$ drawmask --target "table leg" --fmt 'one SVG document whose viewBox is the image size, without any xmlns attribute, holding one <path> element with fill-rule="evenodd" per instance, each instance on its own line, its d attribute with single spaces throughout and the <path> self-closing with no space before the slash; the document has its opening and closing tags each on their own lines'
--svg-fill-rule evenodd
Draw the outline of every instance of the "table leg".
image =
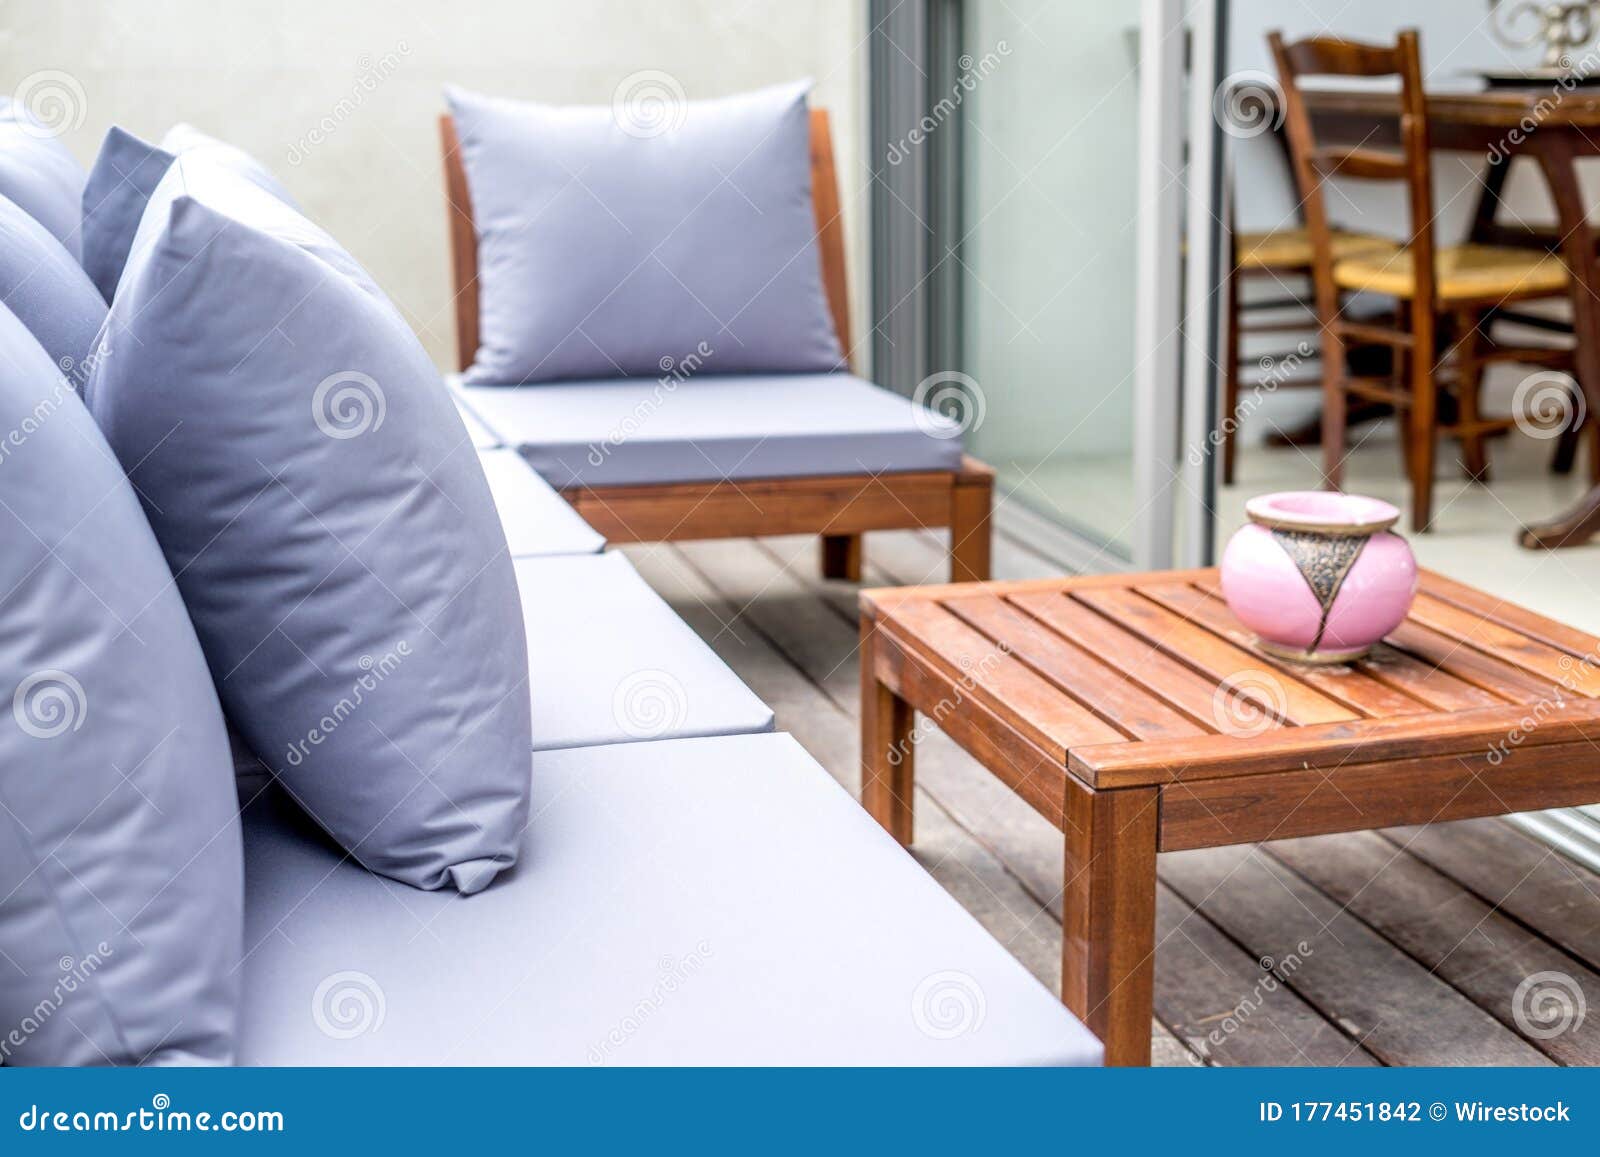
<svg viewBox="0 0 1600 1157">
<path fill-rule="evenodd" d="M 1149 1065 L 1153 1001 L 1157 828 L 1157 792 L 1151 787 L 1100 792 L 1070 784 L 1063 823 L 1066 848 L 1064 874 L 1062 1000 L 1105 1043 L 1107 1065 Z"/>
<path fill-rule="evenodd" d="M 876 673 L 876 627 L 873 620 L 864 615 L 861 621 L 860 647 L 861 699 L 861 804 L 901 845 L 910 846 L 913 840 L 913 799 L 914 779 L 912 733 L 914 717 L 913 708 L 879 680 Z"/>
<path fill-rule="evenodd" d="M 1530 139 L 1549 188 L 1558 216 L 1563 255 L 1570 274 L 1577 379 L 1582 389 L 1591 421 L 1600 418 L 1600 273 L 1595 260 L 1595 234 L 1589 224 L 1585 200 L 1579 185 L 1573 146 L 1563 132 L 1540 129 Z M 1521 545 L 1531 548 L 1579 545 L 1600 531 L 1600 486 L 1596 486 L 1575 505 L 1550 520 L 1525 527 L 1520 536 Z M 1591 461 L 1591 472 L 1600 464 Z"/>
</svg>

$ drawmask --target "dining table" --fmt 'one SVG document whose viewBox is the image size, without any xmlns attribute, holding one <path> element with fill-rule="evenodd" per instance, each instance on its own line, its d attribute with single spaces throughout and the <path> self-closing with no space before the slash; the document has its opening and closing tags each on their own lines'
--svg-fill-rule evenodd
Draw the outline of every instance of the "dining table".
<svg viewBox="0 0 1600 1157">
<path fill-rule="evenodd" d="M 1600 266 L 1597 262 L 1597 237 L 1579 181 L 1578 161 L 1600 155 L 1600 85 L 1547 80 L 1522 86 L 1489 85 L 1481 81 L 1443 84 L 1425 93 L 1430 148 L 1435 151 L 1480 155 L 1485 165 L 1467 240 L 1491 244 L 1539 247 L 1561 254 L 1570 274 L 1571 329 L 1575 339 L 1575 368 L 1590 423 L 1600 423 Z M 1320 140 L 1399 146 L 1400 97 L 1397 88 L 1343 85 L 1302 89 Z M 1600 438 L 1594 438 L 1588 460 L 1591 488 L 1573 505 L 1519 530 L 1519 543 L 1530 549 L 1575 546 L 1600 533 Z M 1533 227 L 1501 219 L 1501 199 L 1512 163 L 1522 159 L 1537 166 L 1548 189 L 1556 217 L 1555 226 Z M 1552 329 L 1549 319 L 1501 311 L 1500 318 Z M 1570 469 L 1576 439 L 1569 437 L 1557 459 L 1557 469 Z"/>
</svg>

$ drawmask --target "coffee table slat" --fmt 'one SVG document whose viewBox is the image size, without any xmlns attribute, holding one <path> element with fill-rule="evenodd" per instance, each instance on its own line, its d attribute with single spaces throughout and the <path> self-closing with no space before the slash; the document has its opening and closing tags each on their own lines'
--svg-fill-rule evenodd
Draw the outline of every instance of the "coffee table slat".
<svg viewBox="0 0 1600 1157">
<path fill-rule="evenodd" d="M 1567 652 L 1577 658 L 1588 658 L 1591 664 L 1600 664 L 1600 638 L 1557 621 L 1438 573 L 1424 570 L 1421 577 L 1421 589 L 1437 598 Z"/>
<path fill-rule="evenodd" d="M 1387 643 L 1478 687 L 1506 702 L 1530 704 L 1555 697 L 1558 689 L 1552 681 L 1531 674 L 1492 655 L 1481 652 L 1458 638 L 1449 636 L 1413 620 L 1408 620 L 1388 636 Z"/>
<path fill-rule="evenodd" d="M 980 687 L 993 694 L 1003 717 L 1029 738 L 1064 761 L 1066 752 L 1073 746 L 1124 743 L 1128 737 L 1025 666 L 1008 658 L 994 643 L 934 601 L 901 604 L 895 611 L 895 619 L 907 628 L 907 641 L 943 665 L 947 675 L 959 684 Z"/>
<path fill-rule="evenodd" d="M 946 599 L 942 606 L 1007 649 L 1015 656 L 1131 737 L 1144 740 L 1194 737 L 1208 732 L 1145 690 L 1123 672 L 1110 667 L 1089 652 L 1053 632 L 1041 628 L 1040 623 L 993 595 Z"/>
<path fill-rule="evenodd" d="M 1216 681 L 1267 695 L 1280 715 L 1291 724 L 1304 725 L 1359 718 L 1357 713 L 1308 686 L 1297 678 L 1272 670 L 1264 656 L 1240 647 L 1154 603 L 1132 589 L 1101 588 L 1073 592 L 1073 597 L 1128 627 Z"/>
<path fill-rule="evenodd" d="M 1219 702 L 1218 683 L 1169 656 L 1158 647 L 1063 594 L 1059 587 L 1049 592 L 1030 591 L 1007 595 L 1007 601 L 1081 648 L 1104 658 L 1119 672 L 1208 731 L 1248 730 L 1252 734 L 1283 725 L 1280 720 L 1266 713 L 1263 703 L 1242 712 Z M 1248 716 L 1247 723 L 1234 722 L 1242 715 Z"/>
<path fill-rule="evenodd" d="M 1307 684 L 1328 697 L 1365 716 L 1376 717 L 1415 714 L 1431 709 L 1427 704 L 1372 677 L 1361 664 L 1332 667 L 1294 667 L 1268 656 L 1263 656 L 1273 669 Z M 1245 649 L 1252 645 L 1254 635 L 1243 626 L 1223 602 L 1195 587 L 1184 584 L 1157 583 L 1137 587 L 1142 594 L 1177 614 Z"/>
<path fill-rule="evenodd" d="M 1425 593 L 1419 593 L 1411 609 L 1411 617 L 1424 625 L 1459 638 L 1524 670 L 1552 681 L 1586 697 L 1600 696 L 1600 668 L 1584 665 L 1566 652 Z"/>
</svg>

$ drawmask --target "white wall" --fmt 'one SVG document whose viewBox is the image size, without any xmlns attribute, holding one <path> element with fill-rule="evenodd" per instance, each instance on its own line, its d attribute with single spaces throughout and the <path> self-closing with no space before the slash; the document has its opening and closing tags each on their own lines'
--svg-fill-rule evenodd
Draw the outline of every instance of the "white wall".
<svg viewBox="0 0 1600 1157">
<path fill-rule="evenodd" d="M 552 102 L 610 103 L 620 81 L 639 70 L 663 70 L 676 78 L 690 99 L 720 95 L 807 75 L 817 80 L 813 101 L 832 110 L 852 269 L 856 332 L 866 333 L 865 0 L 491 0 L 139 0 L 9 0 L 0 7 L 0 92 L 11 92 L 42 70 L 60 70 L 69 79 L 51 78 L 77 105 L 66 141 L 87 166 L 112 123 L 150 139 L 182 119 L 243 146 L 275 170 L 309 214 L 350 249 L 395 299 L 441 365 L 452 365 L 453 330 L 436 117 L 442 108 L 441 86 L 449 81 L 487 92 Z"/>
</svg>

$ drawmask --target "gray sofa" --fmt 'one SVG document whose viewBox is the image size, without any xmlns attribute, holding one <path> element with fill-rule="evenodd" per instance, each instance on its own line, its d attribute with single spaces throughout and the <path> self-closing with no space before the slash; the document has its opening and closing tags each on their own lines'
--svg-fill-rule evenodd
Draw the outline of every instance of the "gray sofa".
<svg viewBox="0 0 1600 1157">
<path fill-rule="evenodd" d="M 362 869 L 305 819 L 278 789 L 243 780 L 246 895 L 245 975 L 239 1062 L 256 1065 L 527 1064 L 1099 1064 L 1101 1044 L 869 817 L 789 735 L 772 733 L 773 715 L 617 554 L 595 554 L 597 535 L 580 533 L 548 503 L 561 500 L 516 456 L 491 447 L 481 451 L 509 538 L 524 551 L 515 563 L 528 633 L 535 718 L 532 818 L 519 864 L 478 897 L 416 890 Z M 485 424 L 489 444 L 508 441 Z"/>
</svg>

